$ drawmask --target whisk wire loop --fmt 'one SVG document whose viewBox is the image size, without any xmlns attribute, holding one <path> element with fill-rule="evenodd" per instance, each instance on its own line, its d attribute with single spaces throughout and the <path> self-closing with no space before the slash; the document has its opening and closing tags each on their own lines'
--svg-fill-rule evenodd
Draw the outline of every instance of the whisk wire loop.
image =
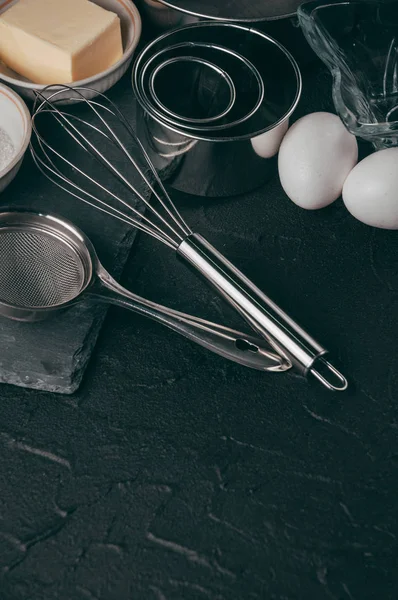
<svg viewBox="0 0 398 600">
<path fill-rule="evenodd" d="M 126 130 L 132 137 L 136 145 L 138 146 L 141 153 L 145 160 L 147 166 L 151 172 L 154 179 L 164 197 L 167 201 L 166 203 L 159 197 L 154 189 L 153 193 L 161 203 L 163 207 L 176 224 L 184 231 L 185 236 L 192 234 L 192 231 L 183 218 L 175 206 L 149 156 L 144 146 L 131 125 L 124 115 L 115 104 L 110 101 L 103 93 L 99 95 L 108 102 L 112 106 L 113 110 L 105 105 L 92 100 L 91 102 L 94 106 L 98 106 L 111 114 L 115 117 L 119 119 L 124 126 Z M 148 185 L 150 185 L 148 181 L 146 180 Z"/>
<path fill-rule="evenodd" d="M 122 211 L 114 207 L 112 207 L 107 203 L 84 190 L 71 181 L 68 181 L 69 188 L 59 181 L 67 181 L 62 175 L 43 147 L 42 152 L 47 158 L 48 164 L 36 153 L 33 154 L 33 160 L 40 171 L 53 183 L 65 192 L 86 204 L 106 214 L 119 220 L 124 223 L 131 225 L 157 239 L 171 248 L 176 249 L 173 240 L 166 239 L 164 235 L 159 235 L 153 231 L 143 223 L 126 214 Z M 84 197 L 72 190 L 74 189 L 79 191 L 87 197 Z M 91 202 L 88 198 L 92 198 Z"/>
<path fill-rule="evenodd" d="M 74 88 L 72 92 L 78 94 L 78 101 L 87 104 L 98 119 L 105 130 L 77 116 L 58 108 L 57 97 L 64 89 L 54 92 L 48 98 L 38 92 L 32 119 L 33 127 L 41 151 L 43 154 L 43 145 L 77 173 L 117 201 L 121 203 L 126 210 L 135 214 L 134 225 L 175 249 L 188 234 L 192 233 L 172 202 L 158 174 L 150 162 L 145 150 L 127 120 L 112 102 L 105 95 L 101 95 L 112 108 L 98 102 L 88 101 L 82 94 L 85 88 Z M 50 114 L 81 148 L 89 153 L 121 183 L 138 198 L 159 222 L 159 226 L 132 206 L 130 201 L 126 201 L 103 186 L 94 178 L 89 176 L 73 162 L 65 160 L 65 156 L 48 143 L 39 132 L 36 121 L 39 114 Z M 117 148 L 134 168 L 160 205 L 161 212 L 154 206 L 152 201 L 140 192 L 129 180 L 97 147 L 79 128 L 78 124 L 103 136 Z M 102 115 L 99 108 L 118 119 L 140 150 L 161 193 L 159 193 L 117 134 Z M 58 180 L 53 182 L 65 190 L 59 179 L 81 192 L 87 199 L 78 198 L 86 202 L 88 197 L 97 205 L 107 206 L 106 213 L 109 208 L 114 209 L 97 197 L 78 186 L 59 169 L 49 170 L 46 161 L 54 165 L 47 152 L 44 152 L 45 160 L 40 157 L 32 143 L 31 150 L 35 161 L 43 173 L 43 168 L 50 171 Z M 116 210 L 119 219 L 125 218 L 131 224 L 131 215 Z M 43 101 L 38 105 L 39 96 Z M 146 222 L 146 227 L 142 222 Z"/>
<path fill-rule="evenodd" d="M 81 169 L 73 162 L 69 160 L 46 141 L 38 131 L 34 122 L 33 129 L 37 137 L 37 142 L 46 160 L 43 159 L 36 151 L 32 152 L 34 161 L 43 174 L 59 187 L 72 195 L 78 199 L 112 216 L 116 216 L 120 220 L 135 226 L 139 229 L 149 234 L 173 248 L 175 248 L 175 241 L 163 231 L 154 223 L 133 206 L 124 200 Z M 139 220 L 134 218 L 92 194 L 88 191 L 79 186 L 73 181 L 65 177 L 61 171 L 56 165 L 50 156 L 48 150 L 51 152 L 72 169 L 106 194 L 114 199 L 136 215 Z M 59 182 L 67 183 L 72 188 L 78 191 L 86 197 L 78 195 Z M 57 179 L 56 181 L 47 173 L 52 173 Z M 105 133 L 99 130 L 99 133 L 107 137 Z M 85 149 L 78 139 L 75 140 Z M 85 123 L 95 129 L 91 124 Z M 140 198 L 145 199 L 140 194 Z M 77 120 L 83 121 L 77 117 Z"/>
</svg>

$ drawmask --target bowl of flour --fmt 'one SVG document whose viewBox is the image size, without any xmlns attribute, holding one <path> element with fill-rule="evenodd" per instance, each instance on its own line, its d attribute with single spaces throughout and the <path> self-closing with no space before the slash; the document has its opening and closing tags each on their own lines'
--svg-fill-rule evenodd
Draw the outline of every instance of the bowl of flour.
<svg viewBox="0 0 398 600">
<path fill-rule="evenodd" d="M 5 85 L 0 84 L 0 192 L 2 192 L 11 182 L 17 174 L 21 165 L 31 137 L 31 119 L 29 111 L 26 105 L 19 95 Z"/>
</svg>

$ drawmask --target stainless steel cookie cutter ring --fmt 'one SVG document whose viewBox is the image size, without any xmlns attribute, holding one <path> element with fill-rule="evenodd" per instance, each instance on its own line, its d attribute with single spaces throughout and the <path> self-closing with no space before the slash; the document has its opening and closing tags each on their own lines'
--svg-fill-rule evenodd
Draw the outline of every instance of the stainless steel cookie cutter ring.
<svg viewBox="0 0 398 600">
<path fill-rule="evenodd" d="M 169 46 L 158 51 L 147 60 L 140 71 L 138 84 L 136 90 L 137 95 L 142 103 L 150 113 L 154 114 L 159 118 L 183 130 L 191 130 L 200 132 L 207 131 L 216 131 L 228 129 L 239 125 L 250 119 L 257 111 L 263 103 L 265 91 L 263 80 L 257 68 L 247 58 L 232 50 L 226 47 L 206 42 L 182 42 L 177 44 Z M 200 124 L 189 125 L 189 123 L 182 122 L 180 117 L 177 119 L 170 117 L 149 101 L 146 86 L 147 73 L 155 61 L 159 60 L 164 54 L 180 50 L 191 53 L 195 50 L 199 50 L 202 48 L 218 52 L 236 61 L 250 73 L 256 83 L 258 90 L 255 101 L 249 110 L 240 117 L 226 123 L 210 125 L 201 127 Z M 239 102 L 239 87 L 229 72 L 223 67 L 216 65 L 229 75 L 234 85 L 236 96 L 235 107 Z M 200 60 L 208 60 L 203 58 L 199 56 Z M 213 59 L 210 61 L 214 64 Z"/>
<path fill-rule="evenodd" d="M 202 124 L 211 123 L 219 120 L 226 116 L 234 105 L 236 100 L 236 89 L 231 77 L 227 72 L 208 60 L 193 56 L 181 56 L 168 59 L 157 66 L 151 74 L 149 81 L 149 87 L 150 93 L 153 99 L 163 111 L 172 117 L 181 121 L 185 121 L 192 124 Z M 200 118 L 189 117 L 172 111 L 161 101 L 156 90 L 156 79 L 163 70 L 174 64 L 182 62 L 190 62 L 199 64 L 212 70 L 224 80 L 229 90 L 229 98 L 228 103 L 222 111 L 211 116 Z"/>
</svg>

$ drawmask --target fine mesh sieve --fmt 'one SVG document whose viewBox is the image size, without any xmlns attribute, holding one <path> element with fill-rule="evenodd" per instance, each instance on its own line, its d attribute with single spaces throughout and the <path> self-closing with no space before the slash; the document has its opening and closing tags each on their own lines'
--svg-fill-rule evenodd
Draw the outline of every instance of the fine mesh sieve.
<svg viewBox="0 0 398 600">
<path fill-rule="evenodd" d="M 81 301 L 87 296 L 128 308 L 163 324 L 210 350 L 238 363 L 260 370 L 273 371 L 283 371 L 290 368 L 291 364 L 269 351 L 266 343 L 246 334 L 155 304 L 128 291 L 118 284 L 102 266 L 89 239 L 73 225 L 54 216 L 24 211 L 0 212 L 0 315 L 20 321 L 37 321 L 67 308 Z"/>
<path fill-rule="evenodd" d="M 69 302 L 79 295 L 83 287 L 85 278 L 84 267 L 80 257 L 75 250 L 63 241 L 46 232 L 38 232 L 15 228 L 0 230 L 0 301 L 23 308 L 51 308 Z"/>
</svg>

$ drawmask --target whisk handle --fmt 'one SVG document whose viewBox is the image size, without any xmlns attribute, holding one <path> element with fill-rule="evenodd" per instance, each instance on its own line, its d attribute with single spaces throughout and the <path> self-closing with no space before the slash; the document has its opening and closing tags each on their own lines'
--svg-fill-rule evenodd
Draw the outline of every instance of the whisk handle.
<svg viewBox="0 0 398 600">
<path fill-rule="evenodd" d="M 241 314 L 254 330 L 267 340 L 270 344 L 281 356 L 290 361 L 301 374 L 306 375 L 310 372 L 328 388 L 337 391 L 341 391 L 347 388 L 347 381 L 334 367 L 322 357 L 328 352 L 257 287 L 203 237 L 197 234 L 191 234 L 182 241 L 177 250 L 177 255 L 182 258 L 202 274 L 231 305 Z"/>
</svg>

